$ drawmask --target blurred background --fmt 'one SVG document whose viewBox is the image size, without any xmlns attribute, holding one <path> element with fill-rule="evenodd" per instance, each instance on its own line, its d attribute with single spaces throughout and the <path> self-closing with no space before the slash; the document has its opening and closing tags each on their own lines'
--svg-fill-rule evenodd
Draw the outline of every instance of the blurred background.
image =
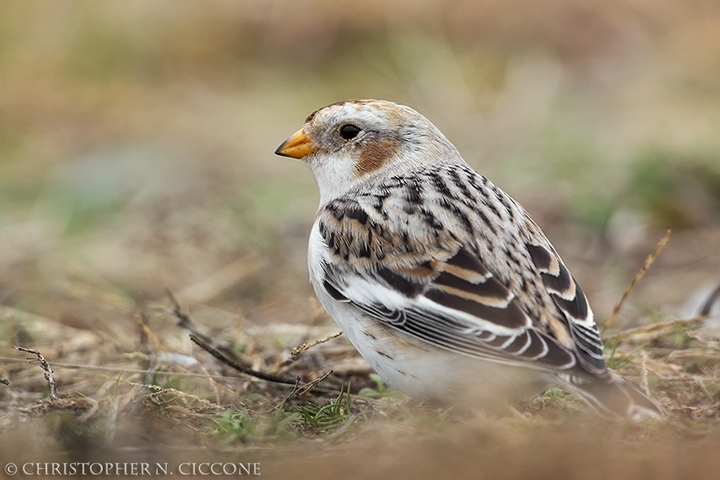
<svg viewBox="0 0 720 480">
<path fill-rule="evenodd" d="M 272 153 L 317 107 L 346 98 L 382 98 L 410 105 L 436 124 L 474 167 L 523 203 L 553 242 L 590 297 L 601 323 L 667 228 L 674 232 L 668 246 L 627 304 L 643 318 L 664 314 L 691 317 L 702 297 L 720 282 L 720 3 L 714 0 L 611 0 L 594 4 L 578 0 L 388 1 L 127 1 L 119 2 L 3 2 L 0 15 L 0 298 L 3 336 L 15 335 L 32 318 L 54 335 L 64 327 L 93 331 L 101 324 L 117 332 L 134 327 L 133 314 L 144 305 L 167 304 L 163 291 L 166 285 L 203 321 L 220 325 L 331 322 L 316 312 L 307 278 L 305 245 L 318 200 L 314 179 L 303 164 Z M 30 333 L 40 345 L 58 340 L 39 329 Z"/>
</svg>

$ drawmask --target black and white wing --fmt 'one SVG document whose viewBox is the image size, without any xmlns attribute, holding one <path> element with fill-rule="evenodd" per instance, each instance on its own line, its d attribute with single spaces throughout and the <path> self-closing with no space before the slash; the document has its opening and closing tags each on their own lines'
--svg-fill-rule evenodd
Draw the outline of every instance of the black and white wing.
<svg viewBox="0 0 720 480">
<path fill-rule="evenodd" d="M 551 247 L 529 244 L 526 247 L 534 265 L 541 276 L 544 285 L 556 306 L 562 314 L 561 320 L 572 338 L 576 351 L 577 356 L 583 366 L 589 371 L 596 374 L 601 374 L 606 371 L 602 340 L 586 297 L 580 286 Z"/>
<path fill-rule="evenodd" d="M 568 329 L 576 328 L 571 337 L 582 341 L 582 351 L 553 333 L 552 329 L 540 328 L 537 319 L 532 319 L 521 307 L 514 293 L 493 274 L 470 247 L 457 243 L 452 249 L 426 246 L 414 249 L 416 262 L 408 262 L 407 247 L 395 252 L 397 245 L 384 244 L 380 238 L 365 239 L 366 246 L 357 249 L 360 240 L 359 226 L 376 228 L 358 205 L 350 208 L 345 204 L 343 214 L 333 211 L 331 221 L 342 220 L 329 229 L 320 217 L 320 230 L 334 261 L 323 263 L 322 287 L 337 301 L 348 302 L 377 320 L 419 339 L 449 350 L 498 362 L 517 364 L 556 372 L 560 371 L 577 373 L 587 370 L 600 377 L 606 372 L 599 335 L 593 341 L 591 329 L 584 326 L 583 321 L 594 325 L 584 295 L 574 280 L 569 281 L 575 298 L 571 300 L 566 282 L 572 278 L 559 260 L 546 265 L 542 254 L 547 251 L 536 247 L 527 253 L 542 266 L 548 290 L 556 297 L 561 309 L 578 320 L 550 320 L 558 323 L 555 330 L 562 329 L 569 339 Z M 352 255 L 371 248 L 383 250 L 383 255 L 378 259 L 369 254 Z M 413 238 L 404 238 L 405 247 L 413 242 Z M 394 258 L 404 258 L 404 262 L 395 262 Z M 341 228 L 347 221 L 351 226 Z"/>
</svg>

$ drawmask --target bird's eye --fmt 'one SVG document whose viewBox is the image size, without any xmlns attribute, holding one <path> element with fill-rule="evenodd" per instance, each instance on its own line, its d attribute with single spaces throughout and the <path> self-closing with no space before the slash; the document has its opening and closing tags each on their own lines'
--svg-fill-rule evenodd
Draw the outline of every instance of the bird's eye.
<svg viewBox="0 0 720 480">
<path fill-rule="evenodd" d="M 348 140 L 356 137 L 360 132 L 360 128 L 351 124 L 347 124 L 342 126 L 340 130 L 340 134 L 342 138 Z"/>
</svg>

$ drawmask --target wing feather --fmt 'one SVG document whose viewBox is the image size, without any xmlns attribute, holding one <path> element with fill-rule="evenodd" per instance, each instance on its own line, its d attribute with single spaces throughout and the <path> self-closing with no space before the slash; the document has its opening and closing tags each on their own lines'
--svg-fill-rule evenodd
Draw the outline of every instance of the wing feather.
<svg viewBox="0 0 720 480">
<path fill-rule="evenodd" d="M 405 333 L 439 347 L 489 360 L 526 365 L 541 369 L 573 369 L 577 363 L 576 356 L 548 333 L 535 329 L 531 320 L 518 305 L 513 294 L 494 277 L 474 254 L 462 247 L 445 261 L 433 260 L 434 275 L 409 276 L 406 269 L 393 270 L 386 266 L 373 272 L 364 269 L 365 276 L 356 270 L 349 275 L 326 263 L 323 286 L 334 299 L 345 299 L 372 317 Z M 372 289 L 372 296 L 361 294 Z M 403 301 L 398 303 L 398 293 L 402 294 Z"/>
<path fill-rule="evenodd" d="M 601 374 L 607 371 L 603 353 L 604 349 L 599 331 L 596 325 L 586 297 L 578 282 L 574 279 L 555 252 L 550 248 L 539 245 L 526 245 L 534 265 L 540 273 L 543 281 L 555 304 L 563 314 L 566 326 L 577 347 L 576 349 L 580 362 L 585 368 L 594 373 Z"/>
</svg>

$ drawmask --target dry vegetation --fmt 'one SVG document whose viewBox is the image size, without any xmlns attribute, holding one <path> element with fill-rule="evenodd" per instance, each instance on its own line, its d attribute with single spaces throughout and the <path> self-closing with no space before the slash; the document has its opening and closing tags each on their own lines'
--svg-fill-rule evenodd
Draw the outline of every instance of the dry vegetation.
<svg viewBox="0 0 720 480">
<path fill-rule="evenodd" d="M 305 478 L 716 478 L 720 440 L 720 301 L 712 301 L 720 274 L 720 6 L 703 0 L 654 2 L 614 0 L 592 6 L 578 0 L 528 1 L 322 2 L 212 2 L 6 2 L 0 22 L 0 463 L 33 461 L 262 462 L 262 476 Z M 474 166 L 523 202 L 556 245 L 590 298 L 602 324 L 666 229 L 674 229 L 669 242 L 617 312 L 617 320 L 604 332 L 610 365 L 647 388 L 670 411 L 667 420 L 634 424 L 597 418 L 575 398 L 556 388 L 498 417 L 472 416 L 410 403 L 376 379 L 342 336 L 295 352 L 338 331 L 312 298 L 305 265 L 305 246 L 317 199 L 313 179 L 301 164 L 274 157 L 271 152 L 315 108 L 342 98 L 387 98 L 412 105 L 436 123 Z M 191 331 L 245 368 L 283 377 L 287 386 L 237 373 L 192 343 Z M 37 349 L 51 365 L 60 398 L 54 401 L 36 355 L 11 348 Z M 323 378 L 311 391 L 302 386 Z M 179 312 L 164 289 L 176 296 Z"/>
</svg>

